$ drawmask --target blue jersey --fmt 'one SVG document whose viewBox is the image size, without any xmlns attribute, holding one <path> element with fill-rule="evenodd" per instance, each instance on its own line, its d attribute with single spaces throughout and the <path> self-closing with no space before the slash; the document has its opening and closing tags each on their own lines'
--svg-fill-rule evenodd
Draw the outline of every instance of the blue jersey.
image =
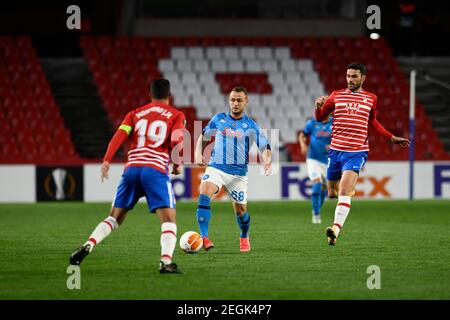
<svg viewBox="0 0 450 320">
<path fill-rule="evenodd" d="M 332 121 L 332 117 L 327 123 L 323 123 L 316 120 L 312 119 L 307 122 L 303 131 L 305 135 L 310 136 L 310 142 L 307 155 L 307 159 L 313 159 L 323 163 L 327 163 L 327 158 L 328 152 L 326 149 L 326 145 L 329 145 L 331 143 Z"/>
<path fill-rule="evenodd" d="M 255 142 L 261 152 L 270 147 L 267 139 L 261 131 L 260 127 L 254 120 L 249 118 L 244 113 L 243 117 L 237 120 L 231 117 L 229 113 L 221 113 L 214 116 L 203 130 L 203 136 L 208 137 L 215 136 L 215 144 L 211 154 L 209 166 L 216 168 L 226 173 L 234 175 L 246 175 L 248 170 L 249 154 L 249 149 Z"/>
</svg>

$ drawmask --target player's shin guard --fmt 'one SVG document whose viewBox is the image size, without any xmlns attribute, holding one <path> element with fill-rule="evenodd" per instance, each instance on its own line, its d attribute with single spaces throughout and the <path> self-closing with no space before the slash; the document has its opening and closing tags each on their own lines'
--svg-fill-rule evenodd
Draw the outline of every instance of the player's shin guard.
<svg viewBox="0 0 450 320">
<path fill-rule="evenodd" d="M 338 227 L 334 229 L 339 233 L 340 230 L 343 226 L 348 215 L 350 211 L 351 203 L 351 197 L 349 196 L 339 196 L 338 199 L 338 203 L 335 212 L 334 227 Z"/>
<path fill-rule="evenodd" d="M 84 244 L 90 244 L 91 252 L 93 248 L 93 247 L 98 244 L 102 241 L 108 236 L 109 236 L 111 232 L 119 227 L 119 225 L 116 220 L 116 219 L 111 216 L 109 216 L 101 222 L 97 226 L 89 237 L 88 241 Z"/>
<path fill-rule="evenodd" d="M 319 215 L 320 213 L 321 203 L 322 185 L 319 181 L 318 183 L 314 183 L 312 187 L 312 197 L 311 197 L 314 215 Z"/>
<path fill-rule="evenodd" d="M 248 236 L 249 229 L 250 225 L 250 217 L 247 211 L 245 214 L 241 216 L 237 215 L 237 222 L 239 226 L 241 231 L 240 236 L 242 238 L 247 238 Z"/>
<path fill-rule="evenodd" d="M 177 237 L 176 238 L 177 231 L 177 227 L 175 223 L 169 222 L 164 222 L 161 226 L 161 237 L 160 241 L 161 247 L 161 262 L 166 265 L 171 263 L 174 250 L 176 245 Z"/>
<path fill-rule="evenodd" d="M 210 203 L 211 199 L 207 195 L 201 194 L 200 193 L 197 212 L 197 219 L 199 226 L 200 231 L 202 238 L 204 237 L 208 237 L 209 221 L 211 216 Z"/>
</svg>

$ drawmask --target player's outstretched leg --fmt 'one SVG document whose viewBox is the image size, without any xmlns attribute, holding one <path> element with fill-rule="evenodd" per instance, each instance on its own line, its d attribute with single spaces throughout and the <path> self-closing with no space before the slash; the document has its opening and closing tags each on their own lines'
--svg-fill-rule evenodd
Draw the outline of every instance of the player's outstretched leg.
<svg viewBox="0 0 450 320">
<path fill-rule="evenodd" d="M 331 226 L 333 227 L 328 227 L 326 230 L 327 240 L 329 245 L 335 245 L 338 233 L 336 230 L 335 226 Z"/>
<path fill-rule="evenodd" d="M 159 271 L 161 273 L 182 273 L 182 272 L 175 263 L 172 263 L 172 258 L 174 250 L 176 245 L 177 237 L 176 238 L 177 230 L 177 225 L 173 222 L 165 222 L 161 224 L 161 236 L 160 240 L 161 246 L 161 255 Z"/>
<path fill-rule="evenodd" d="M 90 253 L 91 249 L 91 245 L 89 244 L 85 244 L 80 247 L 74 252 L 71 254 L 70 259 L 70 264 L 73 265 L 80 265 L 81 263 L 88 254 Z"/>
<path fill-rule="evenodd" d="M 93 250 L 94 246 L 98 244 L 106 238 L 111 232 L 119 227 L 119 225 L 114 217 L 109 216 L 96 226 L 93 232 L 89 237 L 86 243 L 85 243 L 74 252 L 70 255 L 70 264 L 75 265 L 80 265 L 86 256 Z"/>
<path fill-rule="evenodd" d="M 351 203 L 351 196 L 339 196 L 337 205 L 335 211 L 335 217 L 333 226 L 327 228 L 326 232 L 327 236 L 328 244 L 331 245 L 335 245 L 337 237 L 338 237 L 341 230 L 350 211 Z"/>
<path fill-rule="evenodd" d="M 207 251 L 215 246 L 214 245 L 208 238 L 209 224 L 211 213 L 210 204 L 211 200 L 209 196 L 204 194 L 200 194 L 198 202 L 198 208 L 196 213 L 200 231 L 203 241 L 203 248 Z"/>
<path fill-rule="evenodd" d="M 236 215 L 237 222 L 239 226 L 241 231 L 240 234 L 240 251 L 243 252 L 247 252 L 251 250 L 250 242 L 249 241 L 249 237 L 248 232 L 249 234 L 250 221 L 250 217 L 247 211 L 242 216 Z"/>
</svg>

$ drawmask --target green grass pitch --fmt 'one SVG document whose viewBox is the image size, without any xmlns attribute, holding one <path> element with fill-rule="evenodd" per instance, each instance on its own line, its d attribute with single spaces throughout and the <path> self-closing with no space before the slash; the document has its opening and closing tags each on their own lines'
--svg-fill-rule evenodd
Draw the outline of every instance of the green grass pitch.
<svg viewBox="0 0 450 320">
<path fill-rule="evenodd" d="M 66 285 L 69 254 L 84 242 L 97 223 L 107 215 L 110 204 L 64 203 L 17 204 L 0 204 L 0 299 L 450 299 L 450 201 L 365 201 L 354 199 L 349 217 L 335 247 L 329 247 L 326 242 L 325 229 L 333 220 L 335 201 L 327 201 L 323 208 L 322 225 L 311 224 L 310 203 L 305 201 L 249 202 L 249 211 L 252 217 L 250 236 L 253 251 L 246 253 L 239 253 L 239 231 L 229 202 L 216 202 L 212 204 L 212 220 L 210 224 L 210 236 L 216 247 L 209 252 L 186 254 L 177 246 L 173 260 L 185 271 L 182 275 L 162 275 L 157 272 L 160 250 L 159 244 L 160 226 L 157 217 L 148 213 L 145 204 L 140 204 L 131 212 L 123 225 L 93 251 L 81 264 L 81 290 L 69 290 Z M 197 230 L 195 215 L 196 203 L 179 201 L 177 209 L 178 235 L 189 230 Z M 367 285 L 369 265 L 378 265 L 381 271 L 381 289 L 368 290 Z"/>
</svg>

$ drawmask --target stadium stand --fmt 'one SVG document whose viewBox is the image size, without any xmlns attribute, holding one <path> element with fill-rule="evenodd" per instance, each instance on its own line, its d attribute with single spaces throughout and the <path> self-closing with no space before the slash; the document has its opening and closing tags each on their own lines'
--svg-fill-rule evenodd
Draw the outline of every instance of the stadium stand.
<svg viewBox="0 0 450 320">
<path fill-rule="evenodd" d="M 51 57 L 41 59 L 44 72 L 51 87 L 54 98 L 60 109 L 61 114 L 70 131 L 72 132 L 72 139 L 78 154 L 84 159 L 97 161 L 103 154 L 113 133 L 111 123 L 107 117 L 106 111 L 98 95 L 97 88 L 93 82 L 91 73 L 88 68 L 86 60 L 82 57 L 57 58 Z"/>
<path fill-rule="evenodd" d="M 201 38 L 102 37 L 82 37 L 80 43 L 111 121 L 115 128 L 131 108 L 148 101 L 148 82 L 162 75 L 170 80 L 173 88 L 174 104 L 185 112 L 191 131 L 194 118 L 204 122 L 213 114 L 227 110 L 227 94 L 234 85 L 245 85 L 250 91 L 248 113 L 258 121 L 263 128 L 280 128 L 281 143 L 285 146 L 291 161 L 303 161 L 296 138 L 298 133 L 308 118 L 313 116 L 313 102 L 316 97 L 345 86 L 345 65 L 358 59 L 367 65 L 369 72 L 365 87 L 379 96 L 380 121 L 395 134 L 408 137 L 408 103 L 409 89 L 407 80 L 384 39 L 372 42 L 367 38 Z M 416 127 L 417 131 L 416 160 L 449 159 L 422 106 L 418 102 Z M 381 137 L 371 135 L 371 160 L 406 160 L 407 153 L 400 153 L 397 146 L 391 146 Z"/>
<path fill-rule="evenodd" d="M 449 85 L 450 81 L 450 70 L 448 67 L 450 64 L 450 57 L 419 57 L 399 57 L 397 59 L 403 71 L 408 74 L 414 69 L 419 76 L 416 78 L 417 98 L 424 106 L 427 114 L 430 118 L 433 124 L 433 128 L 437 131 L 439 138 L 444 144 L 445 150 L 450 150 L 450 115 L 447 111 L 447 107 L 450 103 Z"/>
<path fill-rule="evenodd" d="M 396 135 L 408 136 L 408 123 L 409 87 L 406 77 L 383 38 L 378 41 L 371 41 L 367 38 L 209 38 L 163 38 L 87 36 L 81 38 L 80 43 L 100 96 L 113 127 L 117 127 L 124 115 L 134 107 L 148 102 L 148 84 L 152 79 L 163 76 L 172 81 L 174 98 L 173 103 L 186 114 L 188 129 L 194 138 L 193 125 L 196 119 L 204 124 L 215 113 L 227 110 L 227 93 L 236 85 L 246 86 L 250 92 L 248 113 L 264 128 L 279 128 L 281 140 L 290 161 L 304 161 L 296 137 L 307 119 L 313 116 L 313 98 L 344 86 L 344 66 L 355 60 L 364 61 L 369 69 L 365 88 L 376 93 L 379 98 L 379 117 L 381 122 Z M 0 152 L 2 162 L 78 161 L 80 157 L 76 151 L 70 131 L 66 127 L 30 38 L 22 37 L 0 37 L 0 57 L 4 63 L 0 68 L 0 118 L 10 132 L 15 132 L 14 139 L 8 139 L 2 134 Z M 416 127 L 416 160 L 444 160 L 450 157 L 444 150 L 444 146 L 420 102 L 417 102 Z M 392 146 L 376 135 L 370 135 L 371 160 L 406 160 L 407 153 L 401 153 L 398 146 Z M 358 52 L 356 59 L 352 52 Z"/>
<path fill-rule="evenodd" d="M 75 161 L 79 159 L 72 141 L 70 131 L 66 129 L 58 107 L 55 101 L 35 50 L 32 44 L 30 37 L 26 36 L 11 37 L 3 36 L 0 40 L 0 117 L 3 132 L 0 136 L 0 163 L 29 163 L 62 162 Z"/>
</svg>

